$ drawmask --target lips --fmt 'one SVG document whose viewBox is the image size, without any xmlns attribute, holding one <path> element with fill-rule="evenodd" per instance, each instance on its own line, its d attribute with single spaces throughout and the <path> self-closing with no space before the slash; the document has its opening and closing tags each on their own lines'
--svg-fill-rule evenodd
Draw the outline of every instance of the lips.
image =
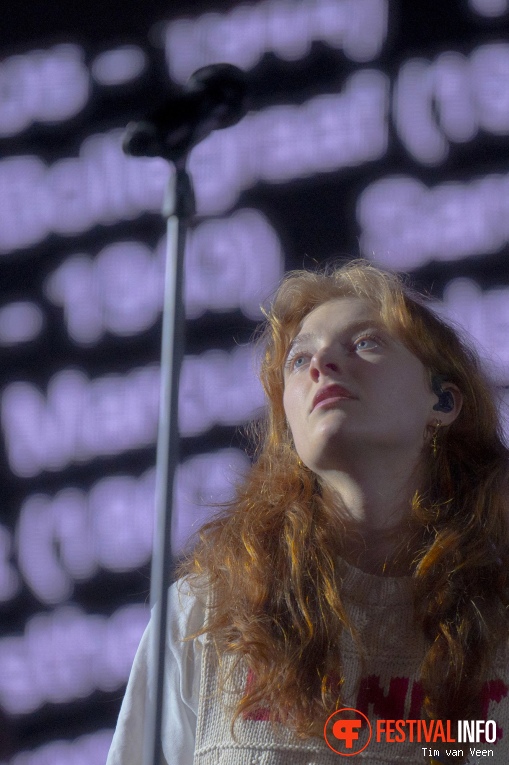
<svg viewBox="0 0 509 765">
<path fill-rule="evenodd" d="M 338 399 L 355 399 L 355 397 L 349 390 L 338 384 L 331 384 L 320 389 L 314 397 L 312 405 L 312 410 L 314 410 L 318 405 L 328 401 L 332 401 Z"/>
</svg>

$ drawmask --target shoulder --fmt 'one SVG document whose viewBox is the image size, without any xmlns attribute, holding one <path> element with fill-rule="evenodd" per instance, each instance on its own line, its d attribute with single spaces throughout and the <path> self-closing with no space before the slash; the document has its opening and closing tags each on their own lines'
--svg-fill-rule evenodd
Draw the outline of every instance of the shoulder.
<svg viewBox="0 0 509 765">
<path fill-rule="evenodd" d="M 208 594 L 207 586 L 197 578 L 192 579 L 186 578 L 177 580 L 169 589 L 168 610 L 168 639 L 171 644 L 177 645 L 188 641 L 193 642 L 192 636 L 201 631 L 205 625 Z"/>
</svg>

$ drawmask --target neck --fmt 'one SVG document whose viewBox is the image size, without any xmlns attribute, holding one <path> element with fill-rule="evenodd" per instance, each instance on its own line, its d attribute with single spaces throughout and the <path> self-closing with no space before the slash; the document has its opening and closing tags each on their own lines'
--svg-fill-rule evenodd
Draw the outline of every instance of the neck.
<svg viewBox="0 0 509 765">
<path fill-rule="evenodd" d="M 413 572 L 416 556 L 422 537 L 417 528 L 409 521 L 383 533 L 346 527 L 341 542 L 343 558 L 353 566 L 369 574 L 380 576 L 408 576 Z"/>
<path fill-rule="evenodd" d="M 343 556 L 353 565 L 369 573 L 391 575 L 402 575 L 410 572 L 418 544 L 421 537 L 412 519 L 412 500 L 422 484 L 418 460 L 407 455 L 400 455 L 396 460 L 392 454 L 387 454 L 385 459 L 378 456 L 370 461 L 368 454 L 364 454 L 362 459 L 342 465 L 340 469 L 326 470 L 318 472 L 323 482 L 325 498 L 338 509 L 341 521 Z"/>
</svg>

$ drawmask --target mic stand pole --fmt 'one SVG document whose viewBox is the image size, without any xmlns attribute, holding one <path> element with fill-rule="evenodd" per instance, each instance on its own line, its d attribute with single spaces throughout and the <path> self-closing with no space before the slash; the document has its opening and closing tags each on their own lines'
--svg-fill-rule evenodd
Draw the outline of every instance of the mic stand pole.
<svg viewBox="0 0 509 765">
<path fill-rule="evenodd" d="M 244 74 L 235 66 L 226 63 L 203 67 L 194 73 L 180 95 L 172 97 L 166 105 L 145 120 L 127 125 L 123 144 L 124 152 L 134 156 L 159 156 L 174 163 L 175 173 L 170 180 L 162 213 L 167 217 L 167 247 L 161 359 L 161 390 L 156 473 L 156 516 L 151 581 L 151 642 L 149 656 L 149 675 L 143 755 L 143 765 L 162 765 L 161 733 L 164 696 L 163 688 L 171 556 L 171 511 L 178 460 L 179 433 L 178 428 L 178 388 L 184 348 L 183 267 L 187 223 L 194 214 L 194 196 L 191 180 L 185 166 L 189 151 L 215 129 L 221 129 L 235 124 L 246 114 L 246 84 Z"/>
<path fill-rule="evenodd" d="M 160 413 L 157 446 L 156 471 L 156 514 L 151 577 L 151 643 L 149 655 L 149 679 L 146 703 L 146 714 L 144 730 L 144 765 L 162 765 L 162 726 L 166 632 L 168 613 L 168 590 L 171 583 L 171 511 L 179 453 L 178 400 L 179 380 L 184 351 L 183 268 L 187 226 L 196 209 L 191 179 L 185 167 L 186 156 L 175 162 L 175 174 L 170 178 L 162 211 L 167 220 L 167 238 L 162 335 Z"/>
</svg>

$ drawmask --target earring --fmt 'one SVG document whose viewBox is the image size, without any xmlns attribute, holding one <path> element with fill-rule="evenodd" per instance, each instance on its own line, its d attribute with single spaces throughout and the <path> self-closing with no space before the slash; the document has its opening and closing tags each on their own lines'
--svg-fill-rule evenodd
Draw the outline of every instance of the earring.
<svg viewBox="0 0 509 765">
<path fill-rule="evenodd" d="M 433 421 L 431 426 L 432 430 L 431 443 L 432 454 L 434 459 L 436 459 L 438 450 L 438 437 L 440 429 L 442 426 L 442 422 L 437 419 Z"/>
</svg>

